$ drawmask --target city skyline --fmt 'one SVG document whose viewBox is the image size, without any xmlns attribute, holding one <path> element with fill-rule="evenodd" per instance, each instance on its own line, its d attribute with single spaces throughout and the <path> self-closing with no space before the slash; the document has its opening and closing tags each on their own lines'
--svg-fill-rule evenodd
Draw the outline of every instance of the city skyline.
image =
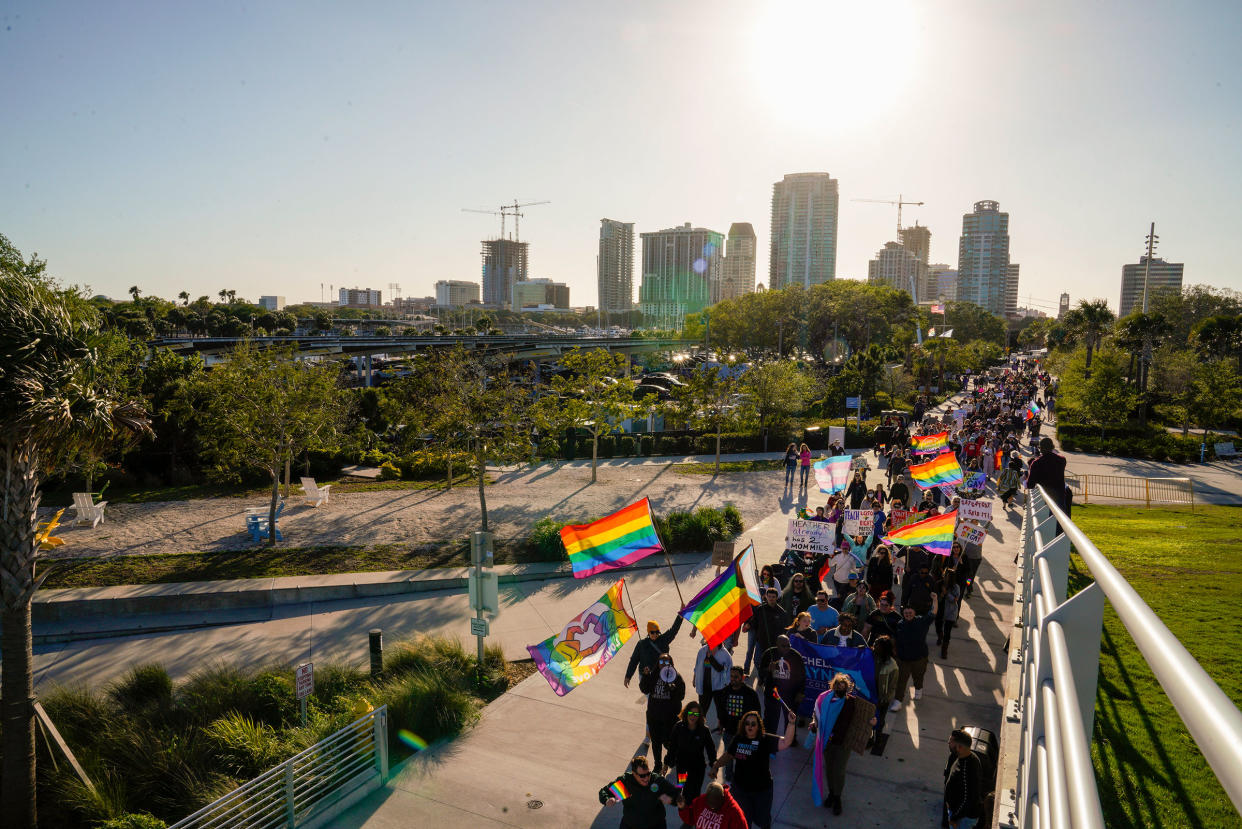
<svg viewBox="0 0 1242 829">
<path fill-rule="evenodd" d="M 522 241 L 531 244 L 530 277 L 564 282 L 579 306 L 596 304 L 599 216 L 618 216 L 642 233 L 691 223 L 722 230 L 739 221 L 755 227 L 757 280 L 768 286 L 771 184 L 794 172 L 827 171 L 840 183 L 835 277 L 865 280 L 869 261 L 895 234 L 895 208 L 852 200 L 905 198 L 926 203 L 903 211 L 903 224 L 931 228 L 930 262 L 954 264 L 961 217 L 977 201 L 997 200 L 1014 219 L 1010 259 L 1022 263 L 1019 302 L 1054 312 L 1060 292 L 1117 303 L 1117 269 L 1141 256 L 1148 224 L 1158 223 L 1168 256 L 1187 265 L 1190 283 L 1242 289 L 1228 240 L 1242 213 L 1232 196 L 1242 183 L 1232 128 L 1242 114 L 1233 44 L 1242 32 L 1242 10 L 1229 3 L 1200 3 L 1178 12 L 1153 4 L 1055 2 L 1023 10 L 967 0 L 930 7 L 912 2 L 629 5 L 607 10 L 546 5 L 415 7 L 380 3 L 364 18 L 341 9 L 275 2 L 256 6 L 102 8 L 83 4 L 17 2 L 0 17 L 8 111 L 22 114 L 21 127 L 0 135 L 0 229 L 22 252 L 40 254 L 60 278 L 121 299 L 131 284 L 166 298 L 232 288 L 253 301 L 261 294 L 314 301 L 324 285 L 401 289 L 404 296 L 432 295 L 437 280 L 478 280 L 480 242 L 496 233 L 492 218 L 460 212 L 512 200 L 550 200 L 522 221 Z M 524 91 L 492 102 L 509 135 L 479 129 L 473 102 L 510 78 Z M 691 61 L 682 48 L 687 38 L 704 39 L 729 60 Z M 1160 61 L 1143 60 L 1140 42 L 1161 43 Z M 918 128 L 889 129 L 898 116 Z"/>
</svg>

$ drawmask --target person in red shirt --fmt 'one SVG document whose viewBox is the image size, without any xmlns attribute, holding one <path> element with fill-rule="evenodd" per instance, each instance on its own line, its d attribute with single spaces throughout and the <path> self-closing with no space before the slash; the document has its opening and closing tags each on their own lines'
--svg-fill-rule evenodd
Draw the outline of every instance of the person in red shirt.
<svg viewBox="0 0 1242 829">
<path fill-rule="evenodd" d="M 678 813 L 684 824 L 700 829 L 748 829 L 748 822 L 740 807 L 734 799 L 727 786 L 712 781 L 708 786 L 704 794 L 697 797 L 689 804 L 679 809 Z"/>
</svg>

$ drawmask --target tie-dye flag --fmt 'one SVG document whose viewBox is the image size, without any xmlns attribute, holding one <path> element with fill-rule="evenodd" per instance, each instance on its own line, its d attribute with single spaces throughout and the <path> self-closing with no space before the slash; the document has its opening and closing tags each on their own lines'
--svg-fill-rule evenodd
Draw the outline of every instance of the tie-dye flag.
<svg viewBox="0 0 1242 829">
<path fill-rule="evenodd" d="M 637 629 L 637 623 L 624 609 L 622 597 L 624 582 L 623 578 L 589 607 L 569 622 L 561 632 L 535 645 L 527 647 L 536 667 L 547 680 L 558 696 L 563 696 L 598 673 L 625 644 Z"/>
<path fill-rule="evenodd" d="M 1039 406 L 1033 402 L 1028 404 L 1024 413 L 1024 420 L 1028 421 L 1039 414 L 1041 410 Z"/>
<path fill-rule="evenodd" d="M 911 437 L 911 445 L 913 453 L 924 454 L 938 452 L 947 447 L 949 434 L 946 431 L 932 435 L 916 436 Z"/>
</svg>

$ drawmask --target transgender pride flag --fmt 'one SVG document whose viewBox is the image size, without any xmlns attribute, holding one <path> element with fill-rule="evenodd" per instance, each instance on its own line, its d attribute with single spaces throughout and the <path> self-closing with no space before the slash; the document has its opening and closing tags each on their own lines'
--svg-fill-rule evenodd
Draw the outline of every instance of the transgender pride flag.
<svg viewBox="0 0 1242 829">
<path fill-rule="evenodd" d="M 840 455 L 827 458 L 814 463 L 813 468 L 817 483 L 821 491 L 827 493 L 833 493 L 844 490 L 848 484 L 852 459 L 852 455 Z"/>
</svg>

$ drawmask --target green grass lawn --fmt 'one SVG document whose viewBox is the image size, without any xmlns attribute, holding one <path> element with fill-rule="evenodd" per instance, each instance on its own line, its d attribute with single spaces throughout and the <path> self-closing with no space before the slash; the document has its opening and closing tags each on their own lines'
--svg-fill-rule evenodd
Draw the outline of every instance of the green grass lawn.
<svg viewBox="0 0 1242 829">
<path fill-rule="evenodd" d="M 1074 519 L 1236 705 L 1242 703 L 1242 537 L 1242 507 L 1202 506 L 1193 510 L 1086 505 L 1074 507 Z M 1106 606 L 1092 753 L 1107 827 L 1242 827 L 1242 821 L 1111 606 Z M 1080 589 L 1091 580 L 1077 554 L 1071 562 L 1070 592 Z"/>
<path fill-rule="evenodd" d="M 721 474 L 729 473 L 776 470 L 783 470 L 784 466 L 783 458 L 775 460 L 765 460 L 721 462 L 719 470 Z M 673 465 L 673 472 L 680 474 L 699 474 L 712 475 L 716 473 L 716 466 L 714 462 L 692 462 Z"/>
</svg>

